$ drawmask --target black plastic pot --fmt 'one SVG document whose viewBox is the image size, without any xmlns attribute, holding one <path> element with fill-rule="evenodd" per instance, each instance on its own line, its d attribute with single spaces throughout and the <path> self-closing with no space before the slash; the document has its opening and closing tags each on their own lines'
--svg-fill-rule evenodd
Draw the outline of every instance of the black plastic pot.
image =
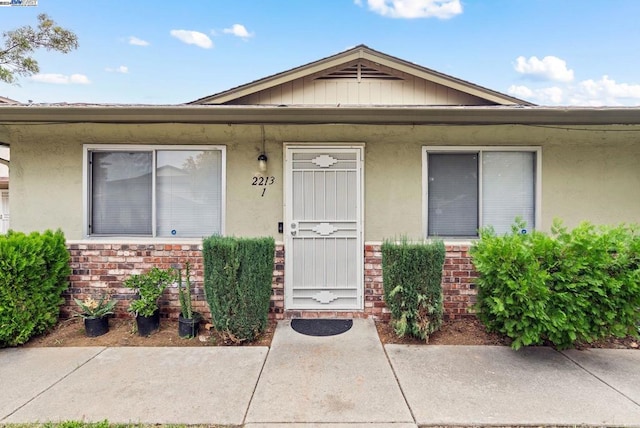
<svg viewBox="0 0 640 428">
<path fill-rule="evenodd" d="M 86 336 L 91 337 L 95 337 L 100 336 L 106 334 L 109 330 L 108 316 L 104 316 L 100 318 L 85 318 L 84 323 Z"/>
<path fill-rule="evenodd" d="M 139 336 L 148 336 L 153 333 L 159 329 L 160 321 L 160 313 L 157 309 L 152 316 L 146 317 L 148 316 L 136 315 L 136 322 Z"/>
<path fill-rule="evenodd" d="M 196 337 L 199 333 L 199 324 L 201 319 L 200 314 L 194 313 L 194 318 L 184 318 L 180 313 L 178 321 L 178 333 L 181 338 L 189 338 Z"/>
</svg>

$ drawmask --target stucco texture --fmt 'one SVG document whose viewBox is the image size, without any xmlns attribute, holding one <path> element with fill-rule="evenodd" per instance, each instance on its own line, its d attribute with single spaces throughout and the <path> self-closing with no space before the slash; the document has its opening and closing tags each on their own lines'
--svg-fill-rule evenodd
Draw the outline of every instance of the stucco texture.
<svg viewBox="0 0 640 428">
<path fill-rule="evenodd" d="M 534 146 L 542 148 L 541 230 L 548 230 L 556 216 L 572 227 L 584 219 L 597 223 L 640 222 L 640 145 L 636 140 L 640 126 L 561 127 L 557 128 L 517 125 L 479 126 L 321 125 L 264 125 L 266 152 L 269 158 L 267 175 L 275 177 L 275 183 L 267 188 L 262 197 L 262 188 L 251 184 L 257 169 L 257 157 L 262 150 L 262 130 L 260 125 L 141 124 L 32 124 L 7 126 L 11 147 L 11 181 L 10 194 L 13 230 L 28 231 L 61 228 L 70 240 L 84 239 L 83 216 L 83 144 L 119 144 L 226 145 L 226 234 L 240 236 L 270 235 L 279 240 L 283 239 L 277 228 L 278 222 L 284 221 L 284 197 L 283 144 L 364 143 L 365 242 L 404 236 L 417 239 L 423 235 L 422 146 Z"/>
</svg>

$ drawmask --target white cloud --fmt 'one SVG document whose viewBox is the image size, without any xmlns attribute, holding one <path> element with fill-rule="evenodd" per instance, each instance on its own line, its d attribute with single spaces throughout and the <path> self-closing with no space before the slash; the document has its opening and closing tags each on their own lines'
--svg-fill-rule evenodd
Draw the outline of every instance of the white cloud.
<svg viewBox="0 0 640 428">
<path fill-rule="evenodd" d="M 129 71 L 127 66 L 122 65 L 116 68 L 111 68 L 109 67 L 105 69 L 108 72 L 113 72 L 118 73 L 127 74 Z"/>
<path fill-rule="evenodd" d="M 512 85 L 508 90 L 509 94 L 522 99 L 533 102 L 540 105 L 562 105 L 564 100 L 565 93 L 564 89 L 556 86 L 552 87 L 532 89 L 526 86 L 522 86 Z"/>
<path fill-rule="evenodd" d="M 531 89 L 525 86 L 520 86 L 512 85 L 508 90 L 509 94 L 514 96 L 534 103 L 540 105 L 567 105 L 566 98 L 567 90 L 556 86 L 552 87 Z"/>
<path fill-rule="evenodd" d="M 31 80 L 42 83 L 59 84 L 87 84 L 91 83 L 87 76 L 80 74 L 65 75 L 61 74 L 37 74 L 32 76 L 31 75 Z"/>
<path fill-rule="evenodd" d="M 433 17 L 441 19 L 448 19 L 462 13 L 463 9 L 460 0 L 367 0 L 369 9 L 383 16 L 394 18 L 428 18 Z M 361 6 L 363 0 L 354 0 L 355 4 Z"/>
<path fill-rule="evenodd" d="M 527 99 L 532 97 L 533 95 L 533 91 L 529 88 L 525 86 L 515 85 L 513 85 L 509 87 L 508 92 L 509 94 L 514 96 L 518 98 Z"/>
<path fill-rule="evenodd" d="M 197 31 L 183 30 L 171 30 L 170 33 L 172 36 L 183 42 L 187 44 L 192 44 L 205 49 L 213 48 L 213 43 L 209 37 L 205 34 Z"/>
<path fill-rule="evenodd" d="M 150 44 L 149 42 L 141 39 L 134 36 L 130 36 L 129 39 L 129 43 L 130 45 L 141 46 L 149 46 Z"/>
<path fill-rule="evenodd" d="M 534 56 L 527 58 L 519 56 L 514 66 L 515 70 L 534 81 L 529 85 L 513 85 L 509 87 L 508 94 L 542 105 L 585 106 L 640 106 L 640 83 L 619 83 L 605 74 L 598 80 L 590 79 L 574 82 L 574 70 L 568 69 L 565 61 L 555 56 L 546 56 L 541 59 Z M 558 82 L 553 86 L 545 86 L 545 82 Z"/>
<path fill-rule="evenodd" d="M 640 105 L 640 84 L 619 83 L 605 75 L 597 81 L 591 79 L 580 82 L 569 99 L 570 104 L 579 105 L 602 106 Z"/>
<path fill-rule="evenodd" d="M 525 86 L 518 86 L 514 85 L 509 88 L 508 93 L 514 96 L 528 100 L 541 105 L 594 106 L 640 106 L 640 84 L 619 83 L 605 75 L 598 80 L 588 79 L 577 84 L 564 87 L 529 88 Z"/>
<path fill-rule="evenodd" d="M 246 39 L 252 37 L 253 35 L 254 34 L 248 32 L 247 30 L 243 25 L 239 24 L 234 24 L 231 28 L 227 28 L 222 31 L 226 34 L 231 34 L 238 37 Z"/>
<path fill-rule="evenodd" d="M 573 80 L 574 76 L 573 70 L 568 69 L 565 61 L 555 56 L 546 56 L 541 60 L 534 56 L 527 59 L 523 56 L 519 56 L 516 61 L 515 70 L 518 72 L 536 80 L 545 80 L 563 82 L 569 82 Z"/>
</svg>

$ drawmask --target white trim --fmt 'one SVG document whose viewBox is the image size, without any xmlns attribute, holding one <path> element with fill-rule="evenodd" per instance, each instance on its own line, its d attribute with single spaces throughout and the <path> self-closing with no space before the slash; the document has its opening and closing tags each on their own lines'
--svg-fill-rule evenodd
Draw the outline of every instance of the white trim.
<svg viewBox="0 0 640 428">
<path fill-rule="evenodd" d="M 293 196 L 293 191 L 288 173 L 289 157 L 290 150 L 320 151 L 325 150 L 355 150 L 359 151 L 360 167 L 358 182 L 360 197 L 358 215 L 359 232 L 358 236 L 359 250 L 358 248 L 357 276 L 359 280 L 359 296 L 358 309 L 343 309 L 347 311 L 364 311 L 364 261 L 365 199 L 365 142 L 283 142 L 283 184 L 284 188 L 283 213 L 284 222 L 283 235 L 283 242 L 285 250 L 285 259 L 284 310 L 305 310 L 303 309 L 289 307 L 287 278 L 292 279 L 292 264 L 287 258 L 287 247 L 290 243 L 291 223 L 290 202 Z M 341 309 L 309 309 L 315 312 L 330 311 L 341 311 Z"/>
<path fill-rule="evenodd" d="M 4 217 L 6 210 L 10 210 L 10 207 L 8 206 L 5 207 L 4 201 L 6 195 L 6 200 L 9 205 L 10 203 L 9 194 L 9 189 L 0 189 L 0 234 L 7 233 L 10 228 L 11 228 L 10 223 L 10 211 L 9 213 L 9 220 L 7 221 L 7 225 L 6 229 L 4 224 L 6 220 Z"/>
<path fill-rule="evenodd" d="M 427 146 L 423 145 L 422 148 L 422 207 L 423 237 L 429 240 L 428 231 L 428 167 L 427 156 L 429 152 L 448 153 L 455 153 L 459 152 L 472 153 L 477 153 L 481 156 L 482 152 L 501 151 L 526 152 L 535 153 L 535 198 L 534 217 L 535 225 L 534 229 L 540 229 L 542 216 L 542 150 L 541 146 Z M 482 186 L 479 186 L 478 204 L 482 204 Z M 479 205 L 478 220 L 480 225 L 482 225 L 482 211 Z M 479 179 L 481 179 L 482 163 L 480 157 L 479 162 Z M 445 242 L 456 242 L 454 238 L 448 238 L 444 237 Z M 463 238 L 466 243 L 468 238 Z"/>
<path fill-rule="evenodd" d="M 478 238 L 472 239 L 459 239 L 459 240 L 448 238 L 450 239 L 442 239 L 443 244 L 446 246 L 471 246 L 475 244 L 478 240 Z M 386 241 L 365 241 L 364 246 L 370 245 L 373 246 L 382 246 Z M 417 242 L 419 243 L 424 242 L 428 243 L 433 242 L 441 239 L 435 238 L 425 238 L 421 240 L 409 241 L 410 242 Z M 391 242 L 400 243 L 403 241 L 396 240 Z"/>
<path fill-rule="evenodd" d="M 89 152 L 102 151 L 148 151 L 173 150 L 177 151 L 198 150 L 219 150 L 221 154 L 221 207 L 220 219 L 221 223 L 220 232 L 223 236 L 226 232 L 226 197 L 227 187 L 226 164 L 226 145 L 173 145 L 151 144 L 83 144 L 82 186 L 83 220 L 82 233 L 84 239 L 94 242 L 101 240 L 127 241 L 132 240 L 152 240 L 156 242 L 163 240 L 189 242 L 194 239 L 200 238 L 159 237 L 155 236 L 156 217 L 156 209 L 152 209 L 152 232 L 154 236 L 115 236 L 91 235 L 89 229 L 89 201 L 90 197 L 89 156 Z M 155 182 L 156 178 L 154 172 L 152 188 L 152 203 L 155 208 L 156 201 Z M 155 156 L 152 156 L 152 167 L 155 172 Z"/>
<path fill-rule="evenodd" d="M 325 149 L 346 148 L 350 148 L 357 149 L 366 147 L 366 142 L 326 142 L 304 141 L 300 142 L 283 142 L 283 149 L 285 152 L 287 148 L 298 148 L 305 149 L 312 148 Z"/>
<path fill-rule="evenodd" d="M 477 182 L 478 184 L 478 199 L 477 203 L 478 207 L 477 215 L 479 227 L 482 227 L 484 220 L 483 216 L 484 210 L 483 196 L 484 192 L 483 190 L 484 184 L 483 175 L 484 171 L 483 158 L 483 151 L 479 151 L 477 158 L 477 164 L 478 178 Z"/>
</svg>

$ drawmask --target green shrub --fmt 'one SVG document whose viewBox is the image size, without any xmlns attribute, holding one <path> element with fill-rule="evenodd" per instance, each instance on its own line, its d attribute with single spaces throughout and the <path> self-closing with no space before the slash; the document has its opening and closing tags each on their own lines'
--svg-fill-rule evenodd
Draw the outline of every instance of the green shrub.
<svg viewBox="0 0 640 428">
<path fill-rule="evenodd" d="M 540 344 L 547 340 L 559 348 L 567 348 L 579 343 L 587 343 L 613 335 L 620 337 L 630 334 L 637 334 L 637 325 L 640 320 L 640 236 L 634 226 L 600 227 L 584 222 L 570 232 L 557 221 L 553 224 L 551 236 L 535 231 L 529 234 L 519 233 L 526 226 L 518 220 L 509 235 L 497 236 L 490 227 L 482 230 L 481 238 L 471 249 L 473 264 L 480 275 L 477 281 L 478 291 L 477 315 L 490 330 L 502 333 L 513 339 L 512 347 L 516 349 L 522 346 Z"/>
<path fill-rule="evenodd" d="M 392 317 L 392 325 L 396 334 L 401 337 L 407 334 L 427 341 L 429 335 L 441 327 L 443 313 L 442 272 L 445 256 L 445 248 L 442 241 L 436 241 L 432 243 L 409 243 L 405 240 L 399 243 L 385 242 L 382 247 L 383 286 L 386 305 L 390 309 Z"/>
<path fill-rule="evenodd" d="M 172 268 L 163 270 L 154 266 L 152 269 L 145 273 L 130 275 L 123 283 L 124 287 L 132 289 L 137 293 L 135 298 L 130 303 L 128 311 L 133 313 L 137 316 L 151 317 L 159 308 L 158 302 L 163 293 L 166 288 L 177 280 L 177 272 Z"/>
<path fill-rule="evenodd" d="M 178 289 L 179 301 L 181 309 L 181 314 L 184 319 L 194 319 L 194 314 L 191 293 L 190 268 L 190 263 L 187 261 L 185 264 L 185 275 L 186 277 L 184 286 L 182 280 L 182 270 L 178 268 Z"/>
<path fill-rule="evenodd" d="M 13 346 L 24 343 L 33 336 L 44 332 L 58 321 L 60 307 L 64 300 L 61 293 L 68 287 L 68 277 L 70 273 L 69 254 L 66 248 L 64 235 L 61 231 L 25 234 L 11 231 L 0 237 L 0 347 Z"/>
<path fill-rule="evenodd" d="M 203 245 L 204 271 L 204 284 L 207 301 L 210 308 L 215 329 L 228 339 L 236 343 L 253 340 L 266 329 L 271 292 L 274 263 L 275 241 L 271 238 L 239 238 L 214 236 L 204 240 Z"/>
</svg>

